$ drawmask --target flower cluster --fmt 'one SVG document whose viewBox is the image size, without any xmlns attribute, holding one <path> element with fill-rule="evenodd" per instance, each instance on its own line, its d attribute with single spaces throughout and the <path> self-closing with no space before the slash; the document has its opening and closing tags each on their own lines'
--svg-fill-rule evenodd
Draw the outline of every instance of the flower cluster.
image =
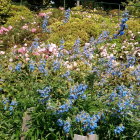
<svg viewBox="0 0 140 140">
<path fill-rule="evenodd" d="M 78 53 L 77 54 L 81 51 L 79 50 L 80 44 L 80 38 L 78 38 L 75 42 L 73 49 L 74 53 Z"/>
<path fill-rule="evenodd" d="M 9 28 L 1 27 L 0 30 L 0 35 L 5 34 L 10 31 L 13 27 L 11 26 L 7 27 Z"/>
<path fill-rule="evenodd" d="M 36 37 L 32 43 L 31 47 L 29 47 L 29 51 L 31 51 L 31 52 L 38 48 L 39 46 L 39 39 L 37 38 Z"/>
<path fill-rule="evenodd" d="M 71 126 L 70 121 L 63 121 L 62 119 L 58 119 L 57 121 L 57 125 L 61 127 L 63 127 L 64 134 L 65 133 L 69 133 Z"/>
<path fill-rule="evenodd" d="M 87 96 L 83 93 L 86 91 L 87 87 L 87 85 L 81 84 L 77 85 L 79 86 L 75 86 L 75 87 L 70 89 L 70 94 L 68 99 L 66 103 L 60 106 L 59 107 L 57 111 L 56 112 L 57 114 L 61 114 L 67 112 L 71 109 L 74 102 L 80 97 L 83 99 L 87 98 L 85 97 Z"/>
<path fill-rule="evenodd" d="M 123 85 L 120 86 L 117 86 L 114 91 L 110 96 L 109 98 L 111 102 L 117 100 L 118 100 L 116 104 L 116 108 L 112 108 L 114 109 L 113 110 L 115 109 L 115 111 L 121 114 L 123 114 L 127 115 L 128 112 L 127 111 L 128 109 L 130 113 L 130 110 L 135 109 L 137 108 L 137 104 L 136 106 L 134 96 L 133 94 L 131 90 L 132 89 L 130 89 Z"/>
<path fill-rule="evenodd" d="M 95 43 L 95 45 L 106 41 L 109 37 L 109 32 L 107 31 L 103 31 L 101 35 L 96 39 L 94 45 Z"/>
<path fill-rule="evenodd" d="M 46 75 L 48 75 L 48 71 L 44 68 L 46 68 L 46 60 L 41 60 L 38 66 L 38 71 L 39 69 L 40 73 L 42 73 Z"/>
<path fill-rule="evenodd" d="M 2 102 L 4 106 L 4 110 L 6 111 L 10 111 L 10 114 L 12 114 L 14 110 L 17 105 L 17 102 L 14 100 L 11 101 L 7 98 L 5 98 L 5 100 L 4 98 Z"/>
<path fill-rule="evenodd" d="M 65 13 L 65 17 L 64 15 L 65 18 L 63 22 L 65 23 L 69 22 L 70 16 L 70 12 L 71 12 L 70 8 L 66 10 Z"/>
<path fill-rule="evenodd" d="M 127 67 L 130 67 L 134 66 L 135 62 L 136 62 L 136 58 L 131 56 L 127 56 Z"/>
<path fill-rule="evenodd" d="M 140 66 L 136 67 L 135 70 L 130 74 L 134 75 L 137 81 L 137 85 L 140 85 Z"/>
<path fill-rule="evenodd" d="M 128 12 L 126 12 L 122 15 L 123 17 L 122 21 L 121 19 L 120 29 L 116 35 L 115 33 L 113 38 L 115 39 L 119 36 L 125 35 L 124 34 L 125 32 L 124 31 L 127 27 L 126 21 L 128 21 L 128 16 L 129 16 Z"/>
<path fill-rule="evenodd" d="M 50 29 L 48 27 L 48 21 L 49 17 L 47 16 L 45 16 L 43 22 L 42 26 L 43 32 L 47 32 L 50 33 Z"/>
<path fill-rule="evenodd" d="M 48 101 L 50 97 L 50 94 L 49 94 L 51 91 L 51 87 L 47 87 L 49 86 L 46 87 L 42 90 L 37 90 L 37 92 L 41 95 L 39 96 L 43 99 L 39 100 L 43 103 L 46 101 Z"/>
<path fill-rule="evenodd" d="M 63 103 L 60 107 L 59 105 L 57 112 L 56 110 L 56 114 L 62 114 L 69 111 L 70 108 L 71 110 L 73 103 L 71 100 L 68 100 L 64 105 Z"/>
<path fill-rule="evenodd" d="M 57 60 L 56 59 L 53 63 L 53 70 L 56 71 L 60 69 L 60 62 Z"/>
<path fill-rule="evenodd" d="M 115 134 L 119 134 L 125 130 L 125 128 L 122 124 L 122 126 L 117 126 L 114 130 Z"/>
<path fill-rule="evenodd" d="M 70 89 L 70 94 L 69 99 L 72 100 L 76 100 L 80 97 L 85 99 L 86 97 L 86 95 L 84 94 L 87 89 L 88 86 L 83 84 L 78 84 L 80 85 L 76 86 L 75 87 Z"/>
<path fill-rule="evenodd" d="M 21 70 L 22 64 L 20 63 L 18 63 L 15 68 L 15 72 L 16 71 L 20 72 Z"/>
<path fill-rule="evenodd" d="M 97 124 L 100 119 L 100 115 L 95 115 L 91 116 L 87 113 L 84 111 L 80 112 L 79 114 L 77 114 L 76 118 L 76 122 L 79 123 L 81 123 L 82 127 L 82 128 L 84 131 L 85 132 L 88 134 L 95 134 L 95 129 L 99 126 Z"/>
<path fill-rule="evenodd" d="M 35 64 L 34 63 L 36 62 L 32 61 L 29 61 L 29 71 L 32 72 L 35 70 Z"/>
</svg>

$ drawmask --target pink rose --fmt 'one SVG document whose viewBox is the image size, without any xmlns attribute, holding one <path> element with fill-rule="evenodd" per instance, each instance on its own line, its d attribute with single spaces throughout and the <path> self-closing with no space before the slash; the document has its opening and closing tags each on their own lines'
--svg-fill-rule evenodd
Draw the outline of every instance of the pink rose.
<svg viewBox="0 0 140 140">
<path fill-rule="evenodd" d="M 24 29 L 28 30 L 28 26 L 26 25 L 25 25 L 21 27 L 23 28 L 21 29 Z"/>
<path fill-rule="evenodd" d="M 8 32 L 9 30 L 7 28 L 3 27 L 1 27 L 1 31 L 2 29 L 3 31 Z"/>
<path fill-rule="evenodd" d="M 36 30 L 37 29 L 33 28 L 31 30 L 32 33 L 36 32 Z"/>
<path fill-rule="evenodd" d="M 27 48 L 23 47 L 18 49 L 18 53 L 25 54 L 26 53 L 26 49 Z"/>
<path fill-rule="evenodd" d="M 7 28 L 10 30 L 13 28 L 11 25 Z"/>
<path fill-rule="evenodd" d="M 39 13 L 40 18 L 41 17 L 45 17 L 46 15 L 46 13 Z"/>
</svg>

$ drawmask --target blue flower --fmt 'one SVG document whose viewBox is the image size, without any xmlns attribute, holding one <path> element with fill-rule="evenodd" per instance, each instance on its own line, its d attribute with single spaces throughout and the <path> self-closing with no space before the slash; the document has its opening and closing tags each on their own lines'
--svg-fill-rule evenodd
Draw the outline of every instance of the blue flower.
<svg viewBox="0 0 140 140">
<path fill-rule="evenodd" d="M 66 10 L 65 13 L 65 18 L 63 22 L 66 23 L 69 21 L 70 17 L 70 12 L 71 12 L 70 8 Z"/>
<path fill-rule="evenodd" d="M 38 48 L 39 44 L 38 40 L 39 41 L 38 37 L 37 39 L 36 37 L 32 43 L 31 47 L 29 47 L 29 51 L 31 51 L 32 53 L 33 50 Z"/>
<path fill-rule="evenodd" d="M 9 111 L 13 111 L 14 109 L 13 105 L 12 107 L 11 105 L 9 108 Z"/>
<path fill-rule="evenodd" d="M 53 66 L 53 70 L 56 71 L 60 69 L 60 62 L 56 60 L 55 62 L 54 60 Z"/>
<path fill-rule="evenodd" d="M 15 71 L 20 71 L 21 69 L 22 64 L 20 63 L 19 62 L 15 68 Z"/>
<path fill-rule="evenodd" d="M 43 103 L 49 100 L 50 96 L 50 94 L 49 94 L 51 91 L 51 87 L 47 87 L 49 86 L 46 87 L 42 90 L 37 90 L 37 92 L 41 95 L 39 96 L 44 99 L 39 100 Z"/>
<path fill-rule="evenodd" d="M 65 133 L 69 133 L 71 126 L 70 122 L 67 121 L 65 122 L 64 123 L 63 129 Z"/>
<path fill-rule="evenodd" d="M 15 101 L 11 101 L 10 105 L 12 106 L 16 106 L 17 104 L 17 102 Z"/>
<path fill-rule="evenodd" d="M 33 72 L 35 70 L 35 66 L 33 61 L 28 62 L 30 63 L 29 66 L 29 71 Z"/>
<path fill-rule="evenodd" d="M 58 119 L 57 122 L 58 126 L 63 126 L 64 125 L 64 121 L 62 119 Z"/>
<path fill-rule="evenodd" d="M 4 104 L 10 103 L 9 102 L 8 98 L 6 98 L 1 102 Z"/>
<path fill-rule="evenodd" d="M 123 126 L 117 126 L 116 129 L 114 129 L 115 134 L 119 134 L 125 130 L 125 127 Z"/>
</svg>

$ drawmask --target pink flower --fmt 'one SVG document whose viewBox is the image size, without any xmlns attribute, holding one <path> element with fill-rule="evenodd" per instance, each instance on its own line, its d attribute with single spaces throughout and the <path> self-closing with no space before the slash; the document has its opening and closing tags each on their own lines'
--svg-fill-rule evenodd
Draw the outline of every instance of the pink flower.
<svg viewBox="0 0 140 140">
<path fill-rule="evenodd" d="M 46 55 L 45 58 L 47 59 L 49 56 L 50 55 Z"/>
<path fill-rule="evenodd" d="M 7 28 L 10 30 L 13 28 L 11 25 Z"/>
<path fill-rule="evenodd" d="M 21 29 L 24 29 L 28 30 L 28 26 L 26 25 L 25 25 L 21 27 L 23 28 Z"/>
<path fill-rule="evenodd" d="M 3 31 L 8 32 L 9 30 L 7 28 L 3 27 L 1 27 L 1 31 L 2 29 Z"/>
<path fill-rule="evenodd" d="M 57 46 L 55 44 L 51 43 L 49 47 L 49 52 L 56 52 L 56 50 Z"/>
<path fill-rule="evenodd" d="M 31 59 L 29 58 L 27 58 L 24 60 L 28 61 Z"/>
<path fill-rule="evenodd" d="M 33 52 L 33 55 L 38 56 L 39 56 L 41 55 L 37 52 Z"/>
<path fill-rule="evenodd" d="M 36 32 L 36 30 L 37 29 L 33 28 L 31 30 L 32 33 Z"/>
<path fill-rule="evenodd" d="M 2 29 L 0 29 L 0 34 L 3 34 L 4 33 Z"/>
<path fill-rule="evenodd" d="M 15 59 L 18 59 L 19 57 L 20 56 L 16 56 Z"/>
<path fill-rule="evenodd" d="M 64 9 L 64 7 L 59 7 L 59 9 L 63 11 Z"/>
<path fill-rule="evenodd" d="M 41 48 L 37 50 L 39 51 L 37 52 L 42 53 L 46 51 L 46 48 Z"/>
<path fill-rule="evenodd" d="M 23 47 L 18 49 L 18 53 L 25 54 L 26 53 L 26 49 L 27 48 Z"/>
<path fill-rule="evenodd" d="M 40 18 L 41 17 L 45 17 L 46 15 L 46 13 L 39 13 Z"/>
</svg>

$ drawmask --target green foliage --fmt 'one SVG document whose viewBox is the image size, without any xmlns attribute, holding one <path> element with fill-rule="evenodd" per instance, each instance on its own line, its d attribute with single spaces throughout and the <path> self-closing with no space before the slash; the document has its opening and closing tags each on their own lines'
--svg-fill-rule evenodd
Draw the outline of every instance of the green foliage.
<svg viewBox="0 0 140 140">
<path fill-rule="evenodd" d="M 0 67 L 0 124 L 0 139 L 9 140 L 18 140 L 23 133 L 21 129 L 23 121 L 22 118 L 27 110 L 33 109 L 30 113 L 31 119 L 29 122 L 29 128 L 25 135 L 26 139 L 37 140 L 60 140 L 73 139 L 74 134 L 86 135 L 89 133 L 84 130 L 82 122 L 77 123 L 76 117 L 80 112 L 84 111 L 91 116 L 96 115 L 100 118 L 97 123 L 98 127 L 94 129 L 94 133 L 98 134 L 101 139 L 109 140 L 120 139 L 138 139 L 139 135 L 139 108 L 137 104 L 139 101 L 139 59 L 137 55 L 134 59 L 134 49 L 139 47 L 139 30 L 140 28 L 138 20 L 130 20 L 127 22 L 129 26 L 128 30 L 125 30 L 125 34 L 117 39 L 111 39 L 96 45 L 92 42 L 88 43 L 91 36 L 93 36 L 96 40 L 103 31 L 109 31 L 111 37 L 118 29 L 117 24 L 119 19 L 115 18 L 111 18 L 85 12 L 81 13 L 72 11 L 71 17 L 68 23 L 64 24 L 63 21 L 64 11 L 59 9 L 51 9 L 39 11 L 42 13 L 49 14 L 48 28 L 52 29 L 50 33 L 42 31 L 42 25 L 44 18 L 36 15 L 23 6 L 16 6 L 12 5 L 12 11 L 9 12 L 11 16 L 3 27 L 9 28 L 10 24 L 13 28 L 1 35 L 2 39 L 0 42 L 4 47 L 8 46 L 11 48 L 4 52 L 0 51 L 0 58 L 1 62 Z M 69 133 L 66 134 L 63 127 L 58 125 L 57 120 L 61 119 L 65 122 L 70 122 L 71 125 Z M 81 84 L 88 86 L 82 93 L 81 88 L 78 96 L 76 98 L 77 90 L 74 88 Z M 124 125 L 126 129 L 122 132 L 117 134 L 114 133 L 115 127 Z M 62 113 L 58 113 L 61 106 L 67 104 L 72 106 Z M 43 94 L 47 94 L 47 91 L 43 92 L 45 87 L 50 87 L 49 96 Z M 77 45 L 74 46 L 75 40 L 79 37 L 81 42 Z M 31 28 L 36 28 L 37 32 L 31 32 Z M 12 101 L 16 101 L 18 105 L 11 105 Z M 63 38 L 65 42 L 62 41 L 60 46 L 60 40 Z M 120 94 L 118 87 L 122 88 Z M 33 39 L 35 40 L 31 46 L 31 43 Z M 75 50 L 78 46 L 79 52 Z M 24 25 L 28 29 L 23 29 Z M 132 57 L 128 59 L 130 54 Z M 82 97 L 80 94 L 86 95 Z M 115 98 L 111 98 L 113 94 Z M 119 102 L 123 102 L 120 106 Z M 22 67 L 16 67 L 20 65 Z M 127 95 L 122 95 L 127 93 Z"/>
<path fill-rule="evenodd" d="M 9 13 L 11 6 L 11 0 L 0 0 L 0 23 L 5 23 L 7 18 L 8 16 L 9 18 Z"/>
<path fill-rule="evenodd" d="M 140 15 L 140 1 L 138 0 L 131 0 L 133 1 L 129 1 L 128 6 L 127 4 L 125 8 L 127 8 L 125 9 L 129 11 L 129 13 L 135 16 L 139 17 Z"/>
</svg>

